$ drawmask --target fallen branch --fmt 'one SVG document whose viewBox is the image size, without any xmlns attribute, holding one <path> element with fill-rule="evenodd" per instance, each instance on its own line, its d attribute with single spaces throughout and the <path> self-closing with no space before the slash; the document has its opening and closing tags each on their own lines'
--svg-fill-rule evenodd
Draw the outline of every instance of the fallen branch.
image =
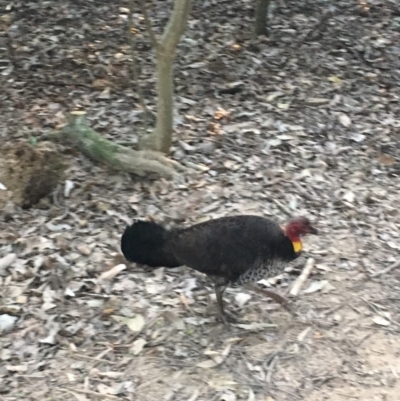
<svg viewBox="0 0 400 401">
<path fill-rule="evenodd" d="M 80 150 L 84 154 L 90 158 L 106 165 L 114 169 L 143 176 L 149 173 L 155 173 L 164 178 L 172 178 L 179 171 L 183 172 L 189 170 L 176 162 L 169 159 L 159 152 L 146 150 L 137 151 L 120 145 L 103 138 L 96 132 L 88 126 L 84 115 L 80 113 L 71 113 L 68 124 L 58 132 L 58 138 L 67 143 L 71 144 Z"/>
<path fill-rule="evenodd" d="M 313 258 L 309 258 L 306 263 L 301 274 L 300 275 L 294 283 L 290 291 L 290 295 L 293 296 L 297 296 L 300 292 L 300 291 L 304 284 L 307 280 L 311 273 L 314 267 L 315 261 Z"/>
</svg>

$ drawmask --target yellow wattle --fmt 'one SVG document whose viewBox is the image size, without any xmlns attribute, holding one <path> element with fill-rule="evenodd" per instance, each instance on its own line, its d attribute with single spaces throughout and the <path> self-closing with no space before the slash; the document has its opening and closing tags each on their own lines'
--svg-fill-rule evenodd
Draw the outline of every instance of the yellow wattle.
<svg viewBox="0 0 400 401">
<path fill-rule="evenodd" d="M 291 240 L 293 245 L 294 252 L 297 253 L 301 252 L 303 250 L 303 246 L 301 241 L 299 240 L 301 239 L 297 239 L 295 240 Z M 284 226 L 280 225 L 280 227 L 285 234 L 286 236 L 286 228 Z"/>
<path fill-rule="evenodd" d="M 295 253 L 301 252 L 303 249 L 303 247 L 301 241 L 292 241 L 293 246 Z"/>
</svg>

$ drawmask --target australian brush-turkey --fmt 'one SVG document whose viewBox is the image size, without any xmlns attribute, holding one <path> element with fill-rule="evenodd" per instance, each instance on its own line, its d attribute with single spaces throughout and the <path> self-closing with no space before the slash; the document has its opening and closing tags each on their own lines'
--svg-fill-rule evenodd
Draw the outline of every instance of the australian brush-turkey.
<svg viewBox="0 0 400 401">
<path fill-rule="evenodd" d="M 285 264 L 297 258 L 303 249 L 300 237 L 307 234 L 317 234 L 317 230 L 310 224 L 309 220 L 303 217 L 294 218 L 283 227 L 266 218 L 248 215 L 241 215 L 214 219 L 185 228 L 175 228 L 168 230 L 155 222 L 138 220 L 126 228 L 121 239 L 121 250 L 127 260 L 152 267 L 162 267 L 171 268 L 185 265 L 207 275 L 213 281 L 220 315 L 223 321 L 227 321 L 222 299 L 223 293 L 228 286 L 244 285 L 256 291 L 261 292 L 278 302 L 284 303 L 285 299 L 279 295 L 267 290 L 262 290 L 252 284 L 265 277 L 271 277 L 279 274 L 284 270 Z"/>
</svg>

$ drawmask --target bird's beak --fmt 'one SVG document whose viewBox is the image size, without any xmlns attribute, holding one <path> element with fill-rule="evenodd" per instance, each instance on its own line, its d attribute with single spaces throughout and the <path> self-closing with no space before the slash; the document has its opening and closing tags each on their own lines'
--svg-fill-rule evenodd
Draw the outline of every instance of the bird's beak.
<svg viewBox="0 0 400 401">
<path fill-rule="evenodd" d="M 315 228 L 311 226 L 309 228 L 309 233 L 312 234 L 316 235 L 318 234 L 318 230 Z"/>
</svg>

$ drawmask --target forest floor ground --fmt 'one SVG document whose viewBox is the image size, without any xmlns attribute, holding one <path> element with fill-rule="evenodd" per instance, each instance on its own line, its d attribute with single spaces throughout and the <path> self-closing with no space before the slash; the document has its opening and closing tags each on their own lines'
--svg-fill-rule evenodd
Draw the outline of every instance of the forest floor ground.
<svg viewBox="0 0 400 401">
<path fill-rule="evenodd" d="M 56 145 L 68 164 L 64 178 L 75 185 L 67 198 L 61 187 L 56 197 L 24 211 L 10 202 L 0 216 L 0 279 L 0 327 L 9 328 L 0 339 L 0 400 L 34 400 L 247 401 L 337 401 L 341 400 L 392 401 L 400 400 L 400 270 L 392 266 L 399 259 L 400 141 L 400 11 L 396 0 L 334 1 L 332 16 L 322 17 L 329 11 L 325 2 L 279 0 L 273 4 L 269 38 L 251 39 L 253 1 L 197 1 L 177 54 L 174 146 L 170 157 L 180 162 L 197 164 L 202 170 L 173 181 L 135 177 L 106 169 L 66 146 Z M 127 4 L 121 1 L 3 2 L 0 7 L 1 41 L 0 141 L 11 145 L 17 141 L 39 142 L 42 136 L 63 125 L 68 112 L 79 106 L 86 110 L 89 124 L 107 138 L 134 148 L 140 134 L 144 116 L 130 72 L 131 54 L 127 38 Z M 242 323 L 225 327 L 215 321 L 215 300 L 209 281 L 187 268 L 150 270 L 129 264 L 115 276 L 115 266 L 125 263 L 119 251 L 120 234 L 133 217 L 151 217 L 168 225 L 187 225 L 210 218 L 241 213 L 260 214 L 282 223 L 291 215 L 307 215 L 321 231 L 319 236 L 305 238 L 305 252 L 282 276 L 268 282 L 282 293 L 288 290 L 309 257 L 315 258 L 315 270 L 295 302 L 295 317 L 266 299 L 239 289 L 226 290 L 227 309 L 236 314 Z M 141 66 L 140 82 L 148 107 L 147 124 L 154 125 L 155 101 L 154 58 L 139 12 L 133 16 L 137 27 L 136 54 Z M 148 7 L 157 34 L 165 24 L 171 1 L 153 1 Z"/>
</svg>

